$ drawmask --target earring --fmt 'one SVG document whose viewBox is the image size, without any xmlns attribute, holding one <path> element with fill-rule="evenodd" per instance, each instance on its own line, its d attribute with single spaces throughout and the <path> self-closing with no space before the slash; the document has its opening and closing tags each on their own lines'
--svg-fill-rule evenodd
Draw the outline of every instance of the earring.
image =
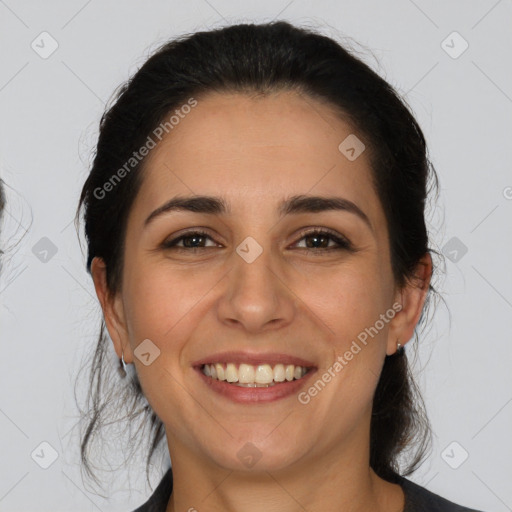
<svg viewBox="0 0 512 512">
<path fill-rule="evenodd" d="M 403 347 L 400 343 L 398 339 L 397 342 L 397 347 L 396 352 L 398 353 L 402 353 L 403 351 Z"/>
<path fill-rule="evenodd" d="M 122 356 L 120 360 L 120 362 L 119 373 L 122 378 L 126 377 L 127 374 L 126 369 L 126 364 L 124 360 L 124 353 L 122 350 Z"/>
</svg>

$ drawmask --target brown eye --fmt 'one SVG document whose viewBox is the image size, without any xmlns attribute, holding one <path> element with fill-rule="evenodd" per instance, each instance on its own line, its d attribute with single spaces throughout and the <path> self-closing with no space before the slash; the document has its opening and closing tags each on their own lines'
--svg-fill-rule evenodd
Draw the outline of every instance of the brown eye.
<svg viewBox="0 0 512 512">
<path fill-rule="evenodd" d="M 211 237 L 205 232 L 201 231 L 193 231 L 180 236 L 176 238 L 165 241 L 162 245 L 162 248 L 169 249 L 175 248 L 179 250 L 196 249 L 203 249 L 208 247 L 201 245 L 202 241 L 206 241 L 208 239 L 213 241 Z M 181 242 L 183 242 L 183 245 L 177 245 Z M 214 246 L 218 246 L 215 243 Z"/>
<path fill-rule="evenodd" d="M 352 244 L 347 239 L 327 230 L 322 230 L 318 229 L 303 233 L 299 241 L 306 240 L 306 246 L 302 248 L 307 252 L 319 253 L 324 252 L 329 252 L 333 250 L 343 250 L 354 251 Z M 208 247 L 219 247 L 209 234 L 203 231 L 191 231 L 173 239 L 167 240 L 160 246 L 164 249 L 170 249 L 183 251 L 201 249 L 209 248 L 204 244 L 208 239 L 215 243 Z"/>
<path fill-rule="evenodd" d="M 301 233 L 302 236 L 300 240 L 306 240 L 306 246 L 303 248 L 308 252 L 324 252 L 334 250 L 346 250 L 353 251 L 353 245 L 345 238 L 326 230 L 317 230 Z M 335 245 L 328 245 L 332 243 L 333 241 Z"/>
</svg>

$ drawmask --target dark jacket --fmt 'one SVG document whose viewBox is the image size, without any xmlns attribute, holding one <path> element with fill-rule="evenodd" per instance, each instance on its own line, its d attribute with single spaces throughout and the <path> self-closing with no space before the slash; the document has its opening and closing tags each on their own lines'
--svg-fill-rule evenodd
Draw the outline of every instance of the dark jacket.
<svg viewBox="0 0 512 512">
<path fill-rule="evenodd" d="M 458 505 L 439 496 L 403 477 L 399 477 L 397 482 L 403 489 L 405 496 L 405 507 L 403 512 L 481 512 Z M 171 469 L 169 469 L 147 502 L 138 508 L 133 512 L 165 512 L 166 507 L 172 491 L 173 482 Z"/>
</svg>

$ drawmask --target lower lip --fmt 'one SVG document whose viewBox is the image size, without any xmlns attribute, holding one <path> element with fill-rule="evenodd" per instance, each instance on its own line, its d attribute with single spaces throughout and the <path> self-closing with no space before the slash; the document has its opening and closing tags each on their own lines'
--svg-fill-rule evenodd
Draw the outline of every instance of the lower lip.
<svg viewBox="0 0 512 512">
<path fill-rule="evenodd" d="M 210 389 L 238 403 L 261 403 L 272 402 L 282 398 L 288 397 L 299 392 L 300 388 L 304 386 L 312 375 L 316 372 L 315 368 L 311 369 L 308 373 L 298 380 L 288 381 L 276 384 L 274 386 L 254 388 L 238 386 L 206 376 L 200 367 L 193 368 L 198 372 L 201 378 Z"/>
</svg>

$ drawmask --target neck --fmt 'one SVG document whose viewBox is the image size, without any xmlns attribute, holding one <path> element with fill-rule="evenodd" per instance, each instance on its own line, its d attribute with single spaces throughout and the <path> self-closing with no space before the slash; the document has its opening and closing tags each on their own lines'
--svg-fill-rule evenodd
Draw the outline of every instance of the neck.
<svg viewBox="0 0 512 512">
<path fill-rule="evenodd" d="M 167 438 L 172 461 L 173 489 L 166 512 L 190 511 L 231 512 L 243 510 L 247 512 L 294 512 L 298 510 L 362 512 L 402 512 L 404 507 L 404 495 L 400 486 L 381 479 L 369 466 L 369 454 L 362 439 L 345 439 L 335 451 L 330 445 L 323 451 L 316 450 L 314 455 L 306 454 L 298 461 L 280 468 L 268 468 L 258 463 L 250 470 L 242 471 L 220 467 L 197 451 L 193 451 L 168 434 Z"/>
</svg>

